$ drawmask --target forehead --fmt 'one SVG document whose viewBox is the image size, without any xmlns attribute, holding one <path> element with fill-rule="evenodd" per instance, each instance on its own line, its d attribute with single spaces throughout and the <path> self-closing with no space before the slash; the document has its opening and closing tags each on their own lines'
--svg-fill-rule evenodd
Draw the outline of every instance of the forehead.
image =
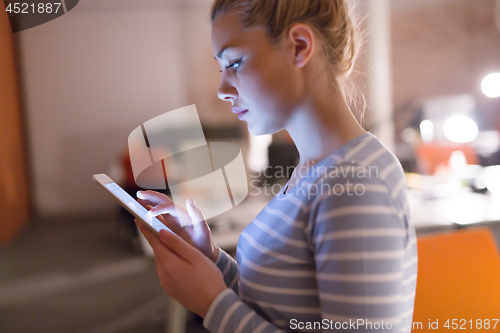
<svg viewBox="0 0 500 333">
<path fill-rule="evenodd" d="M 265 38 L 265 30 L 260 27 L 254 27 L 246 29 L 243 29 L 241 22 L 236 14 L 225 13 L 216 17 L 212 25 L 212 46 L 215 57 L 223 49 L 230 46 L 235 47 L 246 47 L 257 43 L 262 43 L 262 38 Z M 228 51 L 232 49 L 228 49 Z"/>
</svg>

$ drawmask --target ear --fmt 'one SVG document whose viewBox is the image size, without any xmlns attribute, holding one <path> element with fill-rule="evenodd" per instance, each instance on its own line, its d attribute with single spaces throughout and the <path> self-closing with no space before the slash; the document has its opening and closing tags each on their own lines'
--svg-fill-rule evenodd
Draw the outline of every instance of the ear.
<svg viewBox="0 0 500 333">
<path fill-rule="evenodd" d="M 301 67 L 305 66 L 309 60 L 312 56 L 315 48 L 315 38 L 314 33 L 312 29 L 309 25 L 302 23 L 295 23 L 289 28 L 287 38 L 292 45 L 294 54 L 293 55 L 296 66 Z"/>
</svg>

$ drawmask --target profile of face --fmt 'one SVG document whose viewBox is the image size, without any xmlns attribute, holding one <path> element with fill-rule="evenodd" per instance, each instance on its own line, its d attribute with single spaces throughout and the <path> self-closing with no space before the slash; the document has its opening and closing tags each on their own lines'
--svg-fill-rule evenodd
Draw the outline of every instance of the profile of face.
<svg viewBox="0 0 500 333">
<path fill-rule="evenodd" d="M 263 27 L 243 28 L 236 14 L 226 13 L 217 16 L 213 23 L 212 30 L 212 46 L 215 57 L 222 69 L 221 83 L 217 94 L 221 100 L 231 102 L 232 106 L 248 111 L 238 115 L 240 119 L 246 121 L 250 132 L 255 135 L 271 134 L 283 129 L 303 96 L 304 85 L 298 70 L 301 65 L 300 56 L 296 54 L 296 44 L 285 38 L 276 45 L 270 42 Z"/>
</svg>

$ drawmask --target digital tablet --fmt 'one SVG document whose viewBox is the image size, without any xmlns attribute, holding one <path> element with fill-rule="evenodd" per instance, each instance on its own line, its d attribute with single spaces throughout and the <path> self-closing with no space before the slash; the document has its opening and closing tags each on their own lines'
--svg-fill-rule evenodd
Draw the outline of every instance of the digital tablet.
<svg viewBox="0 0 500 333">
<path fill-rule="evenodd" d="M 159 220 L 155 217 L 146 214 L 149 212 L 138 202 L 117 184 L 108 176 L 105 174 L 96 174 L 91 178 L 104 187 L 109 193 L 113 195 L 118 202 L 141 222 L 157 235 L 161 229 L 165 229 L 171 232 L 173 232 Z"/>
</svg>

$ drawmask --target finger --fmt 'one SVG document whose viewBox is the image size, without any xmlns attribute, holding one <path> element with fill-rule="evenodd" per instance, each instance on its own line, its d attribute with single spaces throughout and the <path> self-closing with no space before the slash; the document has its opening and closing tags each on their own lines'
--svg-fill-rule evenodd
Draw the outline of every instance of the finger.
<svg viewBox="0 0 500 333">
<path fill-rule="evenodd" d="M 137 191 L 137 198 L 141 199 L 148 200 L 155 204 L 161 204 L 167 202 L 171 202 L 170 198 L 166 195 L 155 191 L 148 190 L 146 191 Z"/>
<path fill-rule="evenodd" d="M 195 264 L 198 259 L 202 256 L 205 256 L 201 252 L 189 244 L 177 235 L 173 233 L 166 230 L 160 230 L 159 235 L 159 240 L 170 250 L 175 253 L 181 258 L 185 260 L 190 263 Z"/>
<path fill-rule="evenodd" d="M 147 204 L 143 204 L 142 206 L 149 211 L 150 210 L 155 207 L 151 206 L 153 205 Z"/>
<path fill-rule="evenodd" d="M 204 216 L 202 212 L 195 203 L 193 199 L 189 198 L 186 202 L 186 208 L 189 215 L 193 224 L 194 223 L 205 221 L 205 220 Z"/>
<path fill-rule="evenodd" d="M 176 205 L 172 202 L 170 203 L 166 203 L 158 205 L 150 210 L 148 213 L 153 216 L 157 216 L 164 213 L 164 224 L 171 229 L 191 224 L 191 219 L 187 211 L 183 206 Z M 175 218 L 168 218 L 168 215 L 170 215 Z"/>
<path fill-rule="evenodd" d="M 144 207 L 146 208 L 147 204 L 148 205 L 152 207 L 156 206 L 156 204 L 151 202 L 151 201 L 143 199 L 139 199 L 138 197 L 137 202 L 138 202 Z"/>
<path fill-rule="evenodd" d="M 166 226 L 170 229 L 176 232 L 180 226 L 180 224 L 178 218 L 174 215 L 178 215 L 174 208 L 173 214 L 163 213 L 161 206 L 159 211 L 154 211 L 152 207 L 151 210 L 148 211 L 147 215 L 152 217 L 157 216 L 155 217 L 159 220 Z M 164 214 L 166 215 L 161 215 Z"/>
<path fill-rule="evenodd" d="M 159 204 L 150 210 L 149 210 L 148 214 L 155 216 L 162 214 L 169 214 L 173 216 L 178 217 L 179 215 L 178 209 L 180 209 L 180 207 L 176 207 L 173 202 L 169 202 L 165 203 Z"/>
<path fill-rule="evenodd" d="M 167 223 L 165 220 L 164 216 L 160 215 L 159 215 L 155 217 L 168 227 Z M 172 224 L 173 223 L 168 223 L 168 224 Z"/>
<path fill-rule="evenodd" d="M 141 222 L 136 218 L 134 220 L 139 230 L 144 236 L 150 245 L 153 247 L 153 244 L 157 244 L 158 242 L 158 237 L 147 227 Z"/>
<path fill-rule="evenodd" d="M 152 206 L 148 200 L 137 199 L 137 200 L 143 207 L 149 211 L 153 208 L 155 207 L 153 206 Z M 159 215 L 155 217 L 160 220 L 164 225 L 165 223 L 165 221 L 163 216 L 161 215 Z"/>
<path fill-rule="evenodd" d="M 135 219 L 135 221 L 139 229 L 146 239 L 152 248 L 155 255 L 156 262 L 161 262 L 165 261 L 171 264 L 176 263 L 184 259 L 175 252 L 170 249 L 165 245 L 163 241 L 158 238 L 151 230 Z M 171 234 L 174 234 L 166 230 L 162 229 L 162 231 Z"/>
</svg>

